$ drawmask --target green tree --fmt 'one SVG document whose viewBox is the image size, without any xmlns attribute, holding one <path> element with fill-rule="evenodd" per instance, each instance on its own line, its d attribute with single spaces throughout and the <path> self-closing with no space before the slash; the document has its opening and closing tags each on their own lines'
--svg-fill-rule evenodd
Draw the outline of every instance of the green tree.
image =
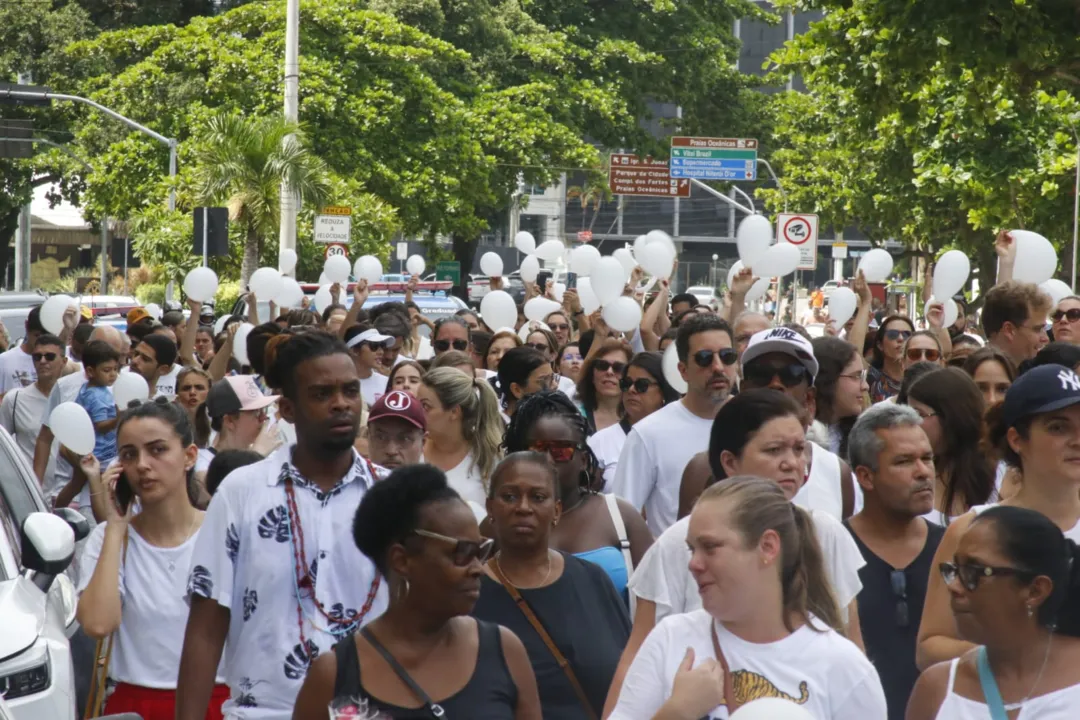
<svg viewBox="0 0 1080 720">
<path fill-rule="evenodd" d="M 604 204 L 612 199 L 613 195 L 606 178 L 592 174 L 586 177 L 584 185 L 577 185 L 566 187 L 566 197 L 568 201 L 578 200 L 582 211 L 582 225 L 581 230 L 592 230 L 598 215 Z M 586 229 L 585 221 L 589 210 L 594 214 Z"/>
</svg>

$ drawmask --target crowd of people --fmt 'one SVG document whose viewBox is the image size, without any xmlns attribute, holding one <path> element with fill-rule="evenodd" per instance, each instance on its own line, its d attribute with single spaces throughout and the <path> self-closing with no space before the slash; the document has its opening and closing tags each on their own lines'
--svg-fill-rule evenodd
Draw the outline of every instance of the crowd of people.
<svg viewBox="0 0 1080 720">
<path fill-rule="evenodd" d="M 965 312 L 948 328 L 940 304 L 921 319 L 874 309 L 867 283 L 854 280 L 860 306 L 849 324 L 818 337 L 745 308 L 752 272 L 737 273 L 724 308 L 715 311 L 661 284 L 649 299 L 631 282 L 625 293 L 647 305 L 640 329 L 623 334 L 583 311 L 573 288 L 545 321 L 492 329 L 471 309 L 431 323 L 413 303 L 385 302 L 365 311 L 366 284 L 352 288 L 352 304 L 258 315 L 258 302 L 214 332 L 212 312 L 196 302 L 157 321 L 140 309 L 129 314 L 126 333 L 69 311 L 60 335 L 47 334 L 32 311 L 22 341 L 0 356 L 0 416 L 55 506 L 77 508 L 95 527 L 76 552 L 79 633 L 97 644 L 75 670 L 96 687 L 85 714 L 136 712 L 145 720 L 280 720 L 448 718 L 718 720 L 758 698 L 795 702 L 817 720 L 915 720 L 1019 717 L 1066 720 L 1080 699 L 1080 397 L 1080 297 L 1052 302 L 1036 287 L 1010 280 L 1006 237 L 1000 282 L 983 294 L 978 325 Z M 98 434 L 94 452 L 80 457 L 58 443 L 48 425 L 51 409 L 69 400 L 85 406 Z M 138 373 L 153 390 L 151 400 L 118 409 L 110 388 L 123 373 Z M 244 319 L 254 324 L 239 353 L 234 338 Z M 663 353 L 672 343 L 679 368 L 665 372 Z"/>
</svg>

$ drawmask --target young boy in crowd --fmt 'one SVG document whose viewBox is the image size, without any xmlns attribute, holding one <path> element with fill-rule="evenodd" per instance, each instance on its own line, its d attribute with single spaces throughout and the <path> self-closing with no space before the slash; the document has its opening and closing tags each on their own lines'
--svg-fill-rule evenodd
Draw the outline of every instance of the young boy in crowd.
<svg viewBox="0 0 1080 720">
<path fill-rule="evenodd" d="M 100 340 L 88 342 L 83 351 L 83 364 L 87 380 L 80 390 L 75 401 L 86 410 L 94 426 L 96 434 L 94 454 L 103 469 L 117 456 L 116 434 L 117 418 L 117 409 L 111 388 L 118 376 L 120 365 L 120 357 L 118 352 L 105 342 Z"/>
</svg>

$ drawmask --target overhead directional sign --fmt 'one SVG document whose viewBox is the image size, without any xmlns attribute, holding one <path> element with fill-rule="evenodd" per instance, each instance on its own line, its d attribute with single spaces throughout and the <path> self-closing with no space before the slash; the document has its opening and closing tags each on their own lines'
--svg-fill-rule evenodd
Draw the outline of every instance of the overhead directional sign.
<svg viewBox="0 0 1080 720">
<path fill-rule="evenodd" d="M 672 179 L 667 161 L 655 160 L 650 157 L 642 158 L 636 155 L 617 153 L 610 156 L 609 187 L 613 194 L 621 195 L 661 197 L 689 197 L 691 192 L 689 179 Z"/>
<path fill-rule="evenodd" d="M 757 176 L 757 153 L 758 143 L 756 139 L 711 138 L 677 136 L 671 138 L 671 155 L 669 163 L 670 177 L 675 178 L 691 178 L 703 180 L 755 181 Z"/>
<path fill-rule="evenodd" d="M 778 238 L 779 242 L 788 242 L 798 247 L 800 254 L 799 270 L 815 270 L 817 265 L 817 252 L 819 217 L 814 214 L 779 214 L 777 220 Z"/>
</svg>

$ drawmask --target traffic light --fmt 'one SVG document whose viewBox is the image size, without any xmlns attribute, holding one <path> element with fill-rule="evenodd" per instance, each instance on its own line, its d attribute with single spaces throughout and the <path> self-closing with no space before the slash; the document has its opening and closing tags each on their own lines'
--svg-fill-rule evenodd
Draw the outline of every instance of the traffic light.
<svg viewBox="0 0 1080 720">
<path fill-rule="evenodd" d="M 19 85 L 8 83 L 0 82 L 0 104 L 11 105 L 34 106 L 48 106 L 52 103 L 45 95 L 50 92 L 49 87 L 30 85 Z M 18 97 L 11 94 L 12 92 L 27 93 L 34 93 L 38 97 Z"/>
</svg>

